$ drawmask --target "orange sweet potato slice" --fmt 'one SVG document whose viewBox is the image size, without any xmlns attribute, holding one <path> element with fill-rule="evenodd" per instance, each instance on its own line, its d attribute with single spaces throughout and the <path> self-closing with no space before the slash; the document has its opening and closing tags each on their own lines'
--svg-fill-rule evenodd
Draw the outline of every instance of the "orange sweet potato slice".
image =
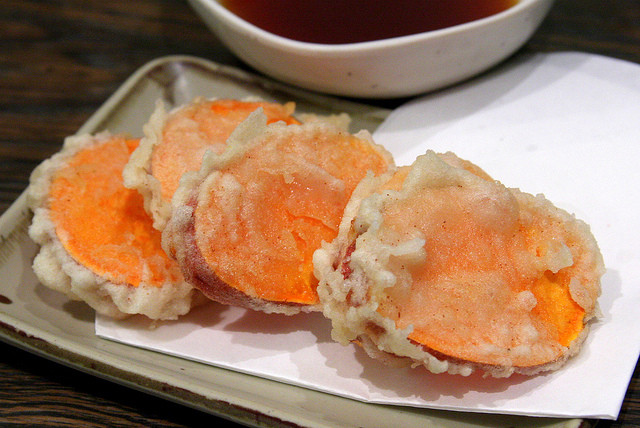
<svg viewBox="0 0 640 428">
<path fill-rule="evenodd" d="M 284 104 L 244 101 L 228 99 L 215 100 L 198 102 L 179 110 L 168 118 L 162 131 L 162 142 L 154 150 L 151 163 L 151 172 L 160 182 L 162 189 L 162 197 L 166 200 L 170 200 L 178 186 L 180 177 L 187 171 L 198 170 L 205 150 L 214 150 L 219 153 L 223 151 L 226 141 L 237 125 L 247 118 L 249 114 L 259 108 L 263 109 L 269 123 L 283 121 L 288 124 L 299 123 L 293 116 L 294 107 L 292 103 Z"/>
<path fill-rule="evenodd" d="M 270 312 L 294 313 L 300 310 L 318 310 L 317 281 L 313 273 L 312 254 L 325 241 L 330 241 L 336 236 L 343 210 L 354 188 L 369 170 L 378 175 L 394 165 L 389 154 L 363 134 L 354 135 L 322 123 L 286 126 L 260 124 L 261 116 L 257 114 L 241 125 L 247 129 L 258 128 L 251 139 L 229 139 L 229 151 L 209 160 L 213 166 L 204 165 L 194 183 L 184 182 L 181 186 L 193 186 L 183 205 L 190 208 L 184 222 L 179 215 L 172 219 L 163 237 L 169 240 L 169 253 L 176 254 L 186 278 L 213 300 Z"/>
<path fill-rule="evenodd" d="M 35 212 L 31 236 L 44 247 L 34 263 L 34 269 L 44 284 L 86 301 L 101 313 L 118 317 L 138 312 L 157 319 L 172 319 L 189 311 L 194 290 L 185 282 L 177 265 L 166 254 L 161 246 L 161 234 L 153 228 L 151 220 L 145 211 L 141 195 L 123 186 L 122 170 L 139 141 L 121 136 L 101 135 L 70 137 L 61 152 L 38 168 L 32 178 L 32 206 Z M 61 279 L 59 269 L 69 278 L 56 285 L 55 278 Z"/>
<path fill-rule="evenodd" d="M 280 104 L 261 101 L 244 101 L 228 99 L 218 99 L 212 100 L 199 98 L 187 104 L 166 112 L 162 103 L 157 107 L 144 128 L 144 135 L 139 147 L 132 155 L 124 170 L 125 186 L 137 190 L 144 196 L 145 208 L 154 221 L 154 227 L 161 231 L 171 214 L 171 200 L 182 176 L 185 172 L 199 170 L 204 152 L 209 151 L 220 153 L 225 149 L 226 141 L 237 125 L 245 119 L 253 111 L 261 109 L 267 117 L 269 122 L 281 121 L 288 124 L 299 123 L 292 115 L 296 106 L 292 103 Z"/>
<path fill-rule="evenodd" d="M 172 262 L 161 248 L 161 234 L 151 227 L 151 221 L 144 210 L 141 196 L 136 192 L 124 187 L 120 178 L 122 169 L 132 151 L 137 147 L 139 140 L 117 137 L 104 144 L 82 150 L 70 159 L 67 165 L 56 174 L 51 184 L 50 195 L 51 216 L 64 247 L 75 260 L 102 276 L 108 277 L 111 281 L 137 287 L 143 279 L 142 274 L 147 275 L 146 283 L 159 287 L 168 280 L 174 282 L 178 280 L 177 272 L 171 270 Z"/>
<path fill-rule="evenodd" d="M 317 254 L 319 276 L 323 284 L 319 290 L 329 306 L 325 312 L 333 319 L 336 335 L 344 341 L 357 340 L 372 348 L 416 360 L 431 370 L 467 374 L 479 367 L 496 376 L 506 376 L 516 372 L 530 374 L 557 367 L 578 349 L 586 334 L 586 324 L 594 316 L 604 267 L 597 245 L 587 226 L 540 196 L 535 197 L 492 181 L 483 171 L 448 155 L 439 157 L 430 152 L 417 162 L 413 169 L 403 168 L 380 187 L 371 188 L 372 195 L 353 202 L 359 211 L 343 221 L 353 225 L 326 254 Z M 358 307 L 362 318 L 356 322 L 346 319 L 344 314 L 348 307 Z"/>
</svg>

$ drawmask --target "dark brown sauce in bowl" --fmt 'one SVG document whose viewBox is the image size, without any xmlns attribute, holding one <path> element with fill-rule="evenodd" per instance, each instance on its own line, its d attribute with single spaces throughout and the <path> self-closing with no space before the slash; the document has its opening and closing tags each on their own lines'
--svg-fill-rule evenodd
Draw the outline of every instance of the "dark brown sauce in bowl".
<svg viewBox="0 0 640 428">
<path fill-rule="evenodd" d="M 327 44 L 339 44 L 372 41 L 421 33 L 449 27 L 473 21 L 499 13 L 515 5 L 519 0 L 272 0 L 219 0 L 222 5 L 241 18 L 262 29 L 277 35 L 298 41 Z"/>
</svg>

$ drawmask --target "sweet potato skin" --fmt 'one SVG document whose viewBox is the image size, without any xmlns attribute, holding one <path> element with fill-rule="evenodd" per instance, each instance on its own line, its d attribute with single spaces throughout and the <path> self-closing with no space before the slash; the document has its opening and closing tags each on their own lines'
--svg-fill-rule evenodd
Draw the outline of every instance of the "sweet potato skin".
<svg viewBox="0 0 640 428">
<path fill-rule="evenodd" d="M 257 111 L 238 127 L 227 144 L 228 150 L 221 154 L 210 153 L 203 162 L 201 170 L 184 177 L 174 199 L 174 212 L 162 235 L 166 251 L 181 264 L 185 276 L 213 300 L 270 312 L 291 313 L 320 310 L 316 291 L 317 281 L 313 274 L 312 255 L 323 239 L 330 240 L 335 236 L 342 212 L 353 188 L 368 169 L 385 170 L 394 163 L 389 154 L 366 137 L 351 135 L 345 130 L 322 121 L 286 126 L 281 123 L 267 125 L 263 115 Z M 357 157 L 366 154 L 355 167 L 345 168 L 344 156 Z"/>
</svg>

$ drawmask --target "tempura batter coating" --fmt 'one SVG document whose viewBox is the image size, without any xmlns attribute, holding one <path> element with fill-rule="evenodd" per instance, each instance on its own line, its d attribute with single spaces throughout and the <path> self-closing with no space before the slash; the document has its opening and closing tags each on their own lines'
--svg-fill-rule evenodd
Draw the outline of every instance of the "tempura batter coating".
<svg viewBox="0 0 640 428">
<path fill-rule="evenodd" d="M 380 175 L 394 165 L 389 153 L 371 141 L 368 133 L 351 134 L 340 128 L 322 121 L 286 126 L 282 122 L 268 125 L 262 112 L 256 111 L 234 131 L 223 154 L 206 153 L 200 172 L 185 175 L 173 199 L 173 214 L 162 235 L 165 251 L 177 259 L 186 278 L 210 298 L 219 302 L 270 312 L 291 313 L 318 310 L 317 281 L 313 275 L 312 256 L 323 240 L 332 240 L 335 236 L 345 206 L 353 190 L 369 169 Z"/>
<path fill-rule="evenodd" d="M 144 210 L 141 196 L 137 192 L 124 188 L 122 181 L 122 169 L 139 141 L 105 133 L 67 137 L 62 150 L 33 170 L 28 191 L 28 204 L 35 214 L 29 230 L 30 237 L 41 247 L 34 260 L 33 269 L 42 284 L 65 294 L 75 300 L 83 300 L 100 313 L 116 318 L 122 318 L 132 314 L 142 314 L 152 319 L 174 319 L 188 312 L 199 294 L 192 286 L 185 282 L 178 267 L 162 250 L 160 233 L 151 227 L 151 221 Z"/>
<path fill-rule="evenodd" d="M 143 128 L 144 135 L 139 146 L 132 155 L 123 172 L 125 186 L 141 193 L 144 198 L 145 208 L 152 218 L 155 229 L 162 230 L 171 214 L 171 200 L 183 174 L 189 171 L 197 171 L 200 167 L 203 155 L 207 150 L 220 153 L 225 149 L 227 139 L 232 132 L 252 111 L 261 108 L 268 117 L 269 122 L 282 121 L 286 123 L 299 123 L 293 116 L 295 107 L 293 103 L 280 104 L 254 100 L 210 99 L 198 98 L 191 102 L 167 111 L 163 103 L 159 102 L 149 120 Z"/>
<path fill-rule="evenodd" d="M 589 321 L 597 314 L 597 303 L 604 266 L 598 247 L 586 224 L 554 206 L 541 195 L 533 196 L 491 180 L 482 170 L 450 153 L 442 155 L 429 152 L 416 160 L 415 164 L 383 177 L 365 179 L 356 190 L 346 210 L 338 237 L 314 254 L 315 271 L 320 281 L 318 290 L 326 316 L 332 320 L 334 338 L 342 343 L 358 342 L 373 356 L 385 361 L 421 365 L 436 373 L 444 372 L 467 375 L 478 368 L 498 378 L 516 373 L 532 374 L 557 368 L 578 350 L 587 333 Z"/>
</svg>

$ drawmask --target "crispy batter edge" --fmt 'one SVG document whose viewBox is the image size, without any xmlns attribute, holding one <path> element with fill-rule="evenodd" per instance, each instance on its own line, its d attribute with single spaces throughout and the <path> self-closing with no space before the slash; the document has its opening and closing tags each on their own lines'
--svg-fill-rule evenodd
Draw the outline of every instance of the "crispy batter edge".
<svg viewBox="0 0 640 428">
<path fill-rule="evenodd" d="M 422 366 L 434 373 L 460 374 L 466 377 L 478 369 L 493 377 L 508 377 L 515 373 L 530 375 L 556 370 L 565 364 L 572 356 L 576 355 L 587 336 L 592 321 L 597 318 L 599 310 L 596 302 L 588 308 L 585 317 L 585 326 L 578 336 L 558 359 L 541 365 L 528 367 L 500 366 L 483 364 L 454 358 L 415 343 L 408 338 L 411 329 L 397 330 L 393 321 L 382 316 L 376 311 L 377 305 L 373 300 L 362 306 L 354 306 L 349 303 L 351 287 L 348 282 L 368 282 L 367 278 L 351 275 L 347 281 L 342 269 L 349 247 L 355 240 L 353 224 L 362 201 L 392 177 L 392 172 L 378 178 L 368 177 L 360 183 L 346 208 L 338 236 L 332 243 L 328 243 L 314 253 L 315 272 L 320 281 L 318 292 L 323 308 L 323 314 L 332 321 L 332 337 L 341 344 L 353 342 L 360 344 L 368 355 L 388 365 L 401 365 Z M 595 240 L 590 233 L 587 225 L 559 208 L 554 207 L 562 218 L 575 220 L 573 227 L 579 229 L 579 233 L 586 233 L 594 242 L 587 242 L 590 251 L 595 253 L 594 267 L 596 274 L 601 276 L 604 272 L 604 264 Z M 542 195 L 537 195 L 537 202 L 541 203 Z M 596 296 L 600 294 L 600 283 L 597 287 Z"/>
<path fill-rule="evenodd" d="M 239 125 L 229 138 L 226 149 L 222 154 L 205 153 L 200 170 L 186 173 L 182 178 L 179 186 L 172 199 L 172 215 L 162 234 L 163 247 L 168 254 L 176 259 L 183 270 L 183 274 L 198 288 L 212 299 L 222 303 L 231 302 L 256 310 L 289 314 L 305 311 L 321 311 L 321 305 L 305 305 L 270 302 L 253 298 L 236 290 L 230 292 L 227 286 L 222 286 L 219 278 L 210 270 L 198 268 L 196 274 L 189 272 L 195 259 L 202 261 L 202 255 L 189 249 L 190 245 L 194 246 L 194 240 L 189 235 L 193 235 L 193 213 L 200 187 L 209 175 L 241 159 L 248 150 L 260 143 L 260 139 L 273 132 L 278 132 L 289 127 L 304 126 L 326 127 L 344 131 L 348 122 L 346 117 L 323 119 L 314 116 L 313 120 L 309 119 L 302 125 L 291 125 L 287 126 L 282 123 L 267 124 L 267 118 L 259 108 Z M 388 163 L 390 168 L 394 168 L 393 158 L 382 146 L 375 144 L 366 131 L 361 131 L 355 136 L 368 140 Z M 214 283 L 215 287 L 208 286 L 207 281 Z M 237 297 L 237 293 L 243 294 L 244 298 Z"/>
<path fill-rule="evenodd" d="M 153 221 L 153 227 L 162 232 L 171 213 L 171 204 L 162 198 L 160 182 L 151 174 L 151 166 L 153 151 L 162 141 L 162 131 L 168 117 L 177 110 L 167 111 L 163 101 L 157 100 L 155 109 L 148 120 L 143 126 L 143 135 L 138 146 L 131 155 L 128 162 L 125 166 L 122 174 L 125 187 L 136 191 L 142 195 L 144 202 L 144 209 L 151 217 Z"/>
<path fill-rule="evenodd" d="M 48 197 L 51 181 L 55 172 L 65 165 L 73 155 L 84 148 L 99 144 L 111 138 L 111 134 L 106 131 L 92 136 L 87 134 L 66 137 L 62 150 L 40 164 L 32 173 L 27 191 L 27 204 L 34 213 L 32 223 L 29 228 L 29 237 L 41 247 L 33 262 L 33 269 L 41 283 L 49 288 L 63 293 L 73 300 L 82 300 L 98 312 L 114 318 L 123 318 L 133 314 L 142 314 L 152 319 L 175 319 L 188 312 L 197 298 L 196 290 L 189 283 L 168 284 L 158 287 L 147 284 L 141 284 L 137 287 L 112 283 L 79 263 L 65 250 L 57 235 L 54 224 L 50 215 Z"/>
</svg>

